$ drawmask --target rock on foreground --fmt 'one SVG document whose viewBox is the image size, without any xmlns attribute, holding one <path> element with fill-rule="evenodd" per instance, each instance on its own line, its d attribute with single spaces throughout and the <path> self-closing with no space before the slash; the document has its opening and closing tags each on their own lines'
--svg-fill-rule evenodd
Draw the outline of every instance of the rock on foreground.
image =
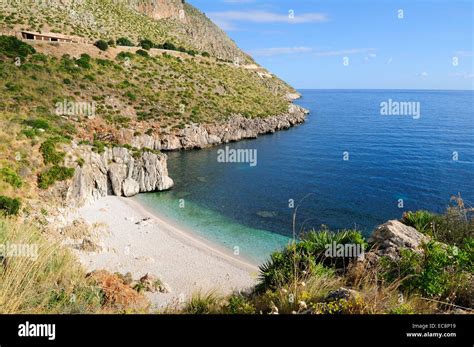
<svg viewBox="0 0 474 347">
<path fill-rule="evenodd" d="M 369 239 L 369 242 L 374 244 L 375 248 L 375 253 L 380 256 L 388 256 L 392 258 L 397 258 L 401 249 L 406 248 L 416 252 L 420 252 L 420 245 L 429 241 L 429 237 L 421 233 L 414 228 L 406 225 L 397 220 L 391 220 L 377 227 Z"/>
</svg>

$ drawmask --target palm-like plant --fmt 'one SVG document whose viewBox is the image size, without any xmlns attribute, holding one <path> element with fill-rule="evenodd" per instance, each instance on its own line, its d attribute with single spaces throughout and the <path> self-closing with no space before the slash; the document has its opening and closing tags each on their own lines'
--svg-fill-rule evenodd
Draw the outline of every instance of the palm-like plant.
<svg viewBox="0 0 474 347">
<path fill-rule="evenodd" d="M 358 244 L 364 248 L 367 244 L 361 233 L 356 230 L 345 230 L 338 232 L 332 232 L 326 229 L 318 231 L 313 230 L 302 236 L 301 240 L 297 242 L 292 242 L 285 248 L 281 251 L 274 252 L 267 261 L 260 266 L 259 282 L 256 288 L 257 292 L 261 292 L 270 289 L 275 289 L 289 283 L 301 281 L 308 277 L 313 275 L 333 273 L 336 269 L 344 267 L 348 264 L 350 260 L 345 258 L 327 257 L 325 254 L 327 248 L 334 244 Z"/>
</svg>

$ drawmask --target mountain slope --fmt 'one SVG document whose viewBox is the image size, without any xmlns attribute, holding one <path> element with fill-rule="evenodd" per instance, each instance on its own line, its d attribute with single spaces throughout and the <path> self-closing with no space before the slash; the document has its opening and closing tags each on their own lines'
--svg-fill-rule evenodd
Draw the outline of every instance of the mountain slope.
<svg viewBox="0 0 474 347">
<path fill-rule="evenodd" d="M 190 5 L 174 0 L 138 0 L 134 1 L 92 0 L 55 0 L 43 1 L 24 0 L 0 3 L 0 71 L 0 126 L 0 194 L 30 200 L 56 182 L 67 180 L 73 174 L 69 169 L 82 165 L 84 160 L 68 160 L 69 147 L 88 142 L 94 151 L 102 151 L 104 146 L 134 145 L 133 153 L 140 155 L 137 149 L 170 150 L 204 147 L 283 129 L 304 121 L 304 111 L 289 102 L 289 96 L 296 93 L 294 89 L 255 63 L 221 30 L 199 11 Z M 82 39 L 75 43 L 49 42 L 34 40 L 19 40 L 21 31 L 64 35 Z M 110 46 L 104 51 L 93 45 L 98 39 L 111 40 Z M 135 46 L 119 46 L 112 43 L 121 37 L 129 38 Z M 142 48 L 136 46 L 142 39 L 149 39 L 157 48 Z M 24 182 L 21 186 L 10 184 L 12 175 Z M 59 159 L 52 163 L 48 161 L 48 156 Z M 64 156 L 54 152 L 63 150 Z"/>
<path fill-rule="evenodd" d="M 2 2 L 0 6 L 2 17 L 0 23 L 0 30 L 20 29 L 41 32 L 54 32 L 77 36 L 94 41 L 98 39 L 116 39 L 120 37 L 128 37 L 137 43 L 140 39 L 147 38 L 155 42 L 162 42 L 169 41 L 187 48 L 208 52 L 212 55 L 219 58 L 232 61 L 238 59 L 243 62 L 252 62 L 251 58 L 240 50 L 230 38 L 201 12 L 189 4 L 183 4 L 181 0 L 138 0 L 132 1 L 118 0 L 50 0 L 46 1 L 28 0 L 9 2 Z"/>
</svg>

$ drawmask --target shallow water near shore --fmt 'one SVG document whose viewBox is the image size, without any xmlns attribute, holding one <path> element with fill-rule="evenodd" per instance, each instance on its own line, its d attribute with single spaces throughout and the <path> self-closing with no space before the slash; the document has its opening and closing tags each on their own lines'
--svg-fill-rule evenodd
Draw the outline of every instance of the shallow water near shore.
<svg viewBox="0 0 474 347">
<path fill-rule="evenodd" d="M 460 193 L 468 205 L 474 200 L 474 112 L 472 91 L 355 90 L 302 90 L 303 98 L 295 102 L 311 111 L 306 123 L 286 131 L 203 150 L 168 153 L 168 169 L 176 185 L 171 191 L 138 195 L 137 200 L 158 213 L 187 227 L 198 234 L 260 264 L 273 251 L 286 245 L 292 238 L 292 219 L 291 198 L 296 204 L 304 197 L 297 214 L 297 232 L 326 225 L 333 229 L 358 228 L 368 236 L 375 226 L 388 220 L 401 218 L 403 211 L 422 209 L 438 212 L 444 212 L 451 196 Z M 231 148 L 257 150 L 257 166 L 252 166 L 248 163 L 218 163 L 218 149 Z M 389 101 L 419 102 L 421 117 L 386 115 L 380 115 L 380 103 Z"/>
</svg>

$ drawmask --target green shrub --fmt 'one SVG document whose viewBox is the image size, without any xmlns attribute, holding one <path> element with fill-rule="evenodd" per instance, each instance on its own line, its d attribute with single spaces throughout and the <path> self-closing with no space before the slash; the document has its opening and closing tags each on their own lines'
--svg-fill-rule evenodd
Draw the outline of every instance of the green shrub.
<svg viewBox="0 0 474 347">
<path fill-rule="evenodd" d="M 140 41 L 140 45 L 144 50 L 148 50 L 154 47 L 154 45 L 152 41 L 148 39 L 144 39 Z"/>
<path fill-rule="evenodd" d="M 334 245 L 344 245 L 349 244 L 355 246 L 359 246 L 361 251 L 364 251 L 367 244 L 360 232 L 356 230 L 346 230 L 338 232 L 332 232 L 326 229 L 319 231 L 312 231 L 303 236 L 301 241 L 289 244 L 284 250 L 275 252 L 270 256 L 270 260 L 260 266 L 259 282 L 256 288 L 258 293 L 270 289 L 275 289 L 291 282 L 295 280 L 295 274 L 298 279 L 312 274 L 323 274 L 332 273 L 334 268 L 347 267 L 353 257 L 347 256 L 339 257 L 335 255 L 327 257 L 326 252 L 328 248 Z"/>
<path fill-rule="evenodd" d="M 450 207 L 443 215 L 434 217 L 433 228 L 433 235 L 438 241 L 461 247 L 465 244 L 466 240 L 474 235 L 474 220 L 473 211 L 468 211 L 465 209 L 457 207 Z"/>
<path fill-rule="evenodd" d="M 124 37 L 120 37 L 122 38 L 117 39 L 116 44 L 120 46 L 134 46 L 130 39 Z"/>
<path fill-rule="evenodd" d="M 404 315 L 410 314 L 414 314 L 415 313 L 412 307 L 408 304 L 401 304 L 393 308 L 389 311 L 389 314 Z"/>
<path fill-rule="evenodd" d="M 20 200 L 17 198 L 10 198 L 2 195 L 1 197 L 0 195 L 0 212 L 6 215 L 17 215 L 19 211 L 21 204 Z"/>
<path fill-rule="evenodd" d="M 201 55 L 204 57 L 210 57 L 210 54 L 207 52 L 203 52 Z"/>
<path fill-rule="evenodd" d="M 27 138 L 32 139 L 37 135 L 37 131 L 36 133 L 35 129 L 25 129 L 23 130 L 22 131 L 22 132 Z"/>
<path fill-rule="evenodd" d="M 11 82 L 7 82 L 5 85 L 6 90 L 12 92 L 18 92 L 22 90 L 22 86 Z"/>
<path fill-rule="evenodd" d="M 137 96 L 132 92 L 129 91 L 125 93 L 125 96 L 128 97 L 131 101 L 135 101 L 137 100 Z"/>
<path fill-rule="evenodd" d="M 49 122 L 43 119 L 29 119 L 31 120 L 26 120 L 25 123 L 26 125 L 30 126 L 35 129 L 42 129 L 46 130 L 50 128 Z"/>
<path fill-rule="evenodd" d="M 129 58 L 129 59 L 133 58 L 133 54 L 130 52 L 120 52 L 121 53 L 117 54 L 117 57 L 116 58 L 120 60 L 124 60 L 125 58 Z"/>
<path fill-rule="evenodd" d="M 184 308 L 184 312 L 188 314 L 209 314 L 218 313 L 220 310 L 220 300 L 214 292 L 211 292 L 206 294 L 202 294 L 198 292 L 192 295 L 191 299 L 186 303 Z"/>
<path fill-rule="evenodd" d="M 106 51 L 107 50 L 109 46 L 107 42 L 103 40 L 99 40 L 95 42 L 94 45 L 98 48 L 103 51 Z"/>
<path fill-rule="evenodd" d="M 165 42 L 161 47 L 162 49 L 171 50 L 177 50 L 177 48 L 173 43 L 169 42 Z"/>
<path fill-rule="evenodd" d="M 137 50 L 136 54 L 144 57 L 149 57 L 149 53 L 147 51 L 140 49 L 138 50 Z"/>
<path fill-rule="evenodd" d="M 25 57 L 36 52 L 33 47 L 25 43 L 13 36 L 3 36 L 3 34 L 0 38 L 0 53 L 12 58 L 21 57 Z"/>
<path fill-rule="evenodd" d="M 431 241 L 423 246 L 423 253 L 418 253 L 408 249 L 402 249 L 400 253 L 400 259 L 395 260 L 384 256 L 381 261 L 382 277 L 390 283 L 401 280 L 400 288 L 409 293 L 419 293 L 425 296 L 438 298 L 457 303 L 466 296 L 462 295 L 469 286 L 469 275 L 473 270 L 472 254 L 468 254 L 473 250 L 467 249 L 461 249 L 434 241 Z"/>
<path fill-rule="evenodd" d="M 40 62 L 43 63 L 47 63 L 48 59 L 49 58 L 45 55 L 41 53 L 34 53 L 31 58 L 31 62 L 36 63 Z"/>
<path fill-rule="evenodd" d="M 256 313 L 256 309 L 254 305 L 242 295 L 238 294 L 234 294 L 228 298 L 228 301 L 224 308 L 224 312 L 228 314 L 254 314 Z"/>
<path fill-rule="evenodd" d="M 91 68 L 91 63 L 90 65 L 91 59 L 91 58 L 88 54 L 82 53 L 79 59 L 76 59 L 76 64 L 81 67 L 85 69 L 87 69 Z"/>
<path fill-rule="evenodd" d="M 98 153 L 99 154 L 101 154 L 105 152 L 105 148 L 108 146 L 105 143 L 99 140 L 94 140 L 92 150 Z"/>
<path fill-rule="evenodd" d="M 63 55 L 60 62 L 59 69 L 65 72 L 73 74 L 79 72 L 80 70 L 76 65 L 76 63 L 71 58 L 68 54 L 64 54 L 66 55 Z"/>
<path fill-rule="evenodd" d="M 55 165 L 46 171 L 39 174 L 38 179 L 38 186 L 42 189 L 46 189 L 52 185 L 57 181 L 63 181 L 72 178 L 74 174 L 74 169 Z"/>
<path fill-rule="evenodd" d="M 4 168 L 0 169 L 0 178 L 4 181 L 8 183 L 15 188 L 19 188 L 23 185 L 23 181 L 22 180 L 15 171 L 10 168 Z"/>
<path fill-rule="evenodd" d="M 56 165 L 60 163 L 61 163 L 65 156 L 65 152 L 60 152 L 56 150 L 56 145 L 59 141 L 59 139 L 57 138 L 50 138 L 45 141 L 44 141 L 40 147 L 40 151 L 42 154 L 45 164 L 51 163 Z"/>
<path fill-rule="evenodd" d="M 413 227 L 422 233 L 427 234 L 431 234 L 432 230 L 432 223 L 435 217 L 432 213 L 422 210 L 414 212 L 410 211 L 405 213 L 404 214 L 401 221 L 406 225 Z"/>
</svg>

